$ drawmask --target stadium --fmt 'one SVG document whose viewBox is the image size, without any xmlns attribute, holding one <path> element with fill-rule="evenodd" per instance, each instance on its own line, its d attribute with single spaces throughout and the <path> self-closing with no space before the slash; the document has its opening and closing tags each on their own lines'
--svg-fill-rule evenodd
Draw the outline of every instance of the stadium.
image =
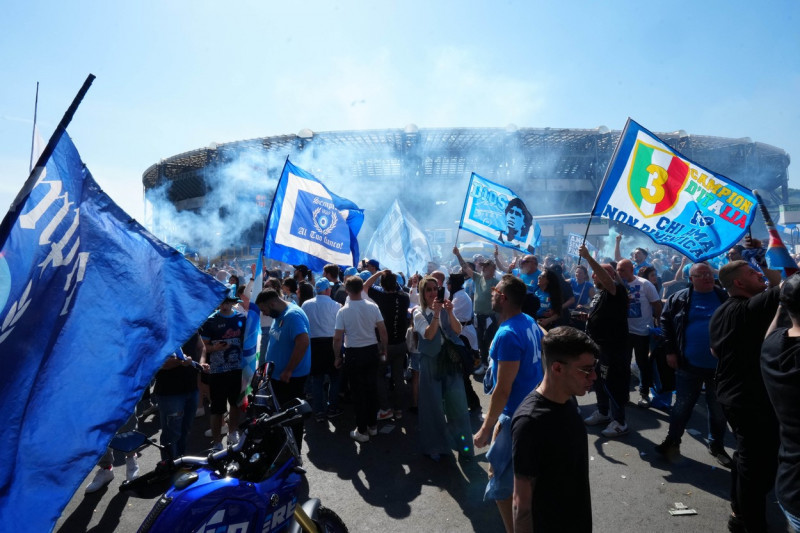
<svg viewBox="0 0 800 533">
<path fill-rule="evenodd" d="M 574 214 L 573 221 L 541 222 L 543 237 L 557 245 L 570 231 L 581 234 L 621 132 L 602 127 L 591 129 L 527 128 L 439 128 L 421 129 L 411 124 L 402 129 L 314 132 L 305 128 L 295 135 L 283 135 L 216 144 L 166 158 L 148 168 L 143 175 L 146 200 L 154 198 L 157 190 L 177 213 L 218 207 L 206 205 L 214 192 L 225 188 L 225 198 L 233 198 L 238 206 L 251 204 L 259 208 L 248 226 L 231 233 L 228 253 L 242 257 L 257 251 L 274 188 L 286 158 L 312 173 L 337 194 L 350 198 L 365 210 L 365 223 L 359 238 L 363 247 L 396 197 L 427 231 L 431 245 L 452 246 L 471 172 L 511 188 L 533 208 L 535 216 Z M 655 134 L 688 158 L 751 189 L 758 189 L 768 204 L 774 207 L 789 201 L 788 172 L 790 157 L 783 149 L 749 139 L 695 135 L 682 131 Z M 159 204 L 154 202 L 145 223 L 164 239 L 165 216 Z M 590 234 L 607 234 L 609 222 L 594 220 Z M 232 169 L 253 179 L 226 180 Z M 225 218 L 232 207 L 219 206 L 220 217 Z M 462 234 L 459 241 L 472 239 Z"/>
</svg>

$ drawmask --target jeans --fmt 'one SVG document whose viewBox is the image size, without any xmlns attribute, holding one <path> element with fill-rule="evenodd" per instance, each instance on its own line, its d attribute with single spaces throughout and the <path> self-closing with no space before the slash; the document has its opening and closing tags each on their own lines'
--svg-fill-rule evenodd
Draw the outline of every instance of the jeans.
<svg viewBox="0 0 800 533">
<path fill-rule="evenodd" d="M 674 442 L 679 443 L 699 397 L 703 385 L 705 384 L 708 427 L 708 444 L 711 449 L 721 449 L 723 445 L 727 422 L 721 406 L 717 401 L 714 378 L 715 368 L 704 368 L 687 365 L 687 367 L 676 370 L 676 396 L 675 403 L 672 409 L 667 439 Z"/>
<path fill-rule="evenodd" d="M 324 415 L 328 409 L 334 409 L 338 408 L 339 394 L 341 379 L 341 371 L 336 371 L 329 374 L 309 375 L 311 386 L 313 401 L 313 408 L 315 415 Z M 328 391 L 326 395 L 325 386 L 325 376 L 329 377 Z"/>
<path fill-rule="evenodd" d="M 160 444 L 166 448 L 161 450 L 161 459 L 172 459 L 185 455 L 188 435 L 191 429 L 198 403 L 198 390 L 182 394 L 170 395 L 158 395 L 159 414 L 161 429 Z"/>
</svg>

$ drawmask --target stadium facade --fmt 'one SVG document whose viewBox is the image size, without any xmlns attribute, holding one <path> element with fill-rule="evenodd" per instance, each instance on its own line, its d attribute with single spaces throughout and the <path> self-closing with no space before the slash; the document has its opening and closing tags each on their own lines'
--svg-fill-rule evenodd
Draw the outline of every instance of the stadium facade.
<svg viewBox="0 0 800 533">
<path fill-rule="evenodd" d="M 413 124 L 401 129 L 314 132 L 306 129 L 295 135 L 281 135 L 212 145 L 166 158 L 148 168 L 142 175 L 146 198 L 158 189 L 177 211 L 202 209 L 210 192 L 220 185 L 219 175 L 246 158 L 255 183 L 253 188 L 239 186 L 238 197 L 267 209 L 285 158 L 315 174 L 336 193 L 354 200 L 366 213 L 363 249 L 372 231 L 397 197 L 427 230 L 433 243 L 452 244 L 471 171 L 513 189 L 539 216 L 589 212 L 621 133 L 602 127 L 591 129 L 521 128 L 511 125 L 505 128 L 442 128 L 420 129 Z M 690 159 L 749 188 L 758 189 L 770 205 L 787 203 L 789 155 L 782 149 L 746 138 L 729 138 L 695 135 L 681 131 L 655 134 Z M 586 226 L 586 215 L 577 217 L 573 223 L 543 223 L 543 236 L 555 239 Z M 263 220 L 256 220 L 235 245 L 257 246 L 263 230 Z M 159 226 L 159 211 L 155 207 L 145 221 L 151 228 Z M 271 182 L 258 176 L 271 176 Z M 471 240 L 463 235 L 458 240 Z"/>
</svg>

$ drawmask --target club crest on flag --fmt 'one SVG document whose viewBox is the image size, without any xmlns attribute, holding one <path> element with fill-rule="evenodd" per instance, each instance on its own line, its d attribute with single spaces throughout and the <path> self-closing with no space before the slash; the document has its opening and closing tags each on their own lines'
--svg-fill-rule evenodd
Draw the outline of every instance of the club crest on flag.
<svg viewBox="0 0 800 533">
<path fill-rule="evenodd" d="M 318 207 L 313 211 L 312 216 L 315 228 L 321 235 L 328 235 L 334 230 L 338 221 L 338 217 L 335 211 L 324 209 L 322 207 Z"/>
<path fill-rule="evenodd" d="M 628 179 L 628 188 L 632 201 L 642 215 L 646 217 L 660 216 L 669 211 L 676 205 L 680 193 L 686 184 L 689 173 L 689 165 L 669 151 L 646 143 L 641 140 L 637 140 L 633 152 Z"/>
</svg>

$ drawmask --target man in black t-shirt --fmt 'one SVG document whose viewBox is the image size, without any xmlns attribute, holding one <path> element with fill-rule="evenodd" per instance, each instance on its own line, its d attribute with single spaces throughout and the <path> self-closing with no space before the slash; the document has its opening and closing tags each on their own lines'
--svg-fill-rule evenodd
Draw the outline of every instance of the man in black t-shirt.
<svg viewBox="0 0 800 533">
<path fill-rule="evenodd" d="M 410 305 L 409 296 L 399 288 L 396 275 L 389 270 L 376 271 L 364 284 L 364 288 L 370 298 L 378 305 L 386 327 L 388 336 L 387 355 L 387 362 L 390 367 L 393 387 L 390 393 L 389 383 L 384 377 L 385 364 L 380 366 L 378 376 L 378 395 L 379 405 L 378 420 L 385 420 L 393 417 L 402 418 L 402 398 L 405 387 L 403 376 L 405 366 L 406 348 L 405 337 L 408 326 L 408 309 Z M 373 284 L 380 279 L 380 287 L 376 288 Z"/>
<path fill-rule="evenodd" d="M 780 447 L 775 487 L 775 492 L 779 503 L 787 519 L 788 531 L 800 531 L 800 433 L 798 429 L 800 425 L 800 274 L 795 274 L 785 281 L 780 293 L 781 307 L 786 310 L 791 321 L 790 327 L 777 327 L 767 336 L 762 345 L 761 358 L 761 367 L 765 386 L 779 422 Z"/>
<path fill-rule="evenodd" d="M 522 401 L 512 420 L 512 452 L 514 477 L 513 510 L 515 532 L 566 532 L 579 533 L 592 531 L 592 522 L 587 433 L 573 396 L 581 396 L 589 391 L 596 377 L 596 358 L 600 352 L 599 347 L 584 333 L 572 327 L 558 327 L 549 331 L 542 340 L 544 372 L 543 382 Z"/>
<path fill-rule="evenodd" d="M 600 348 L 598 377 L 595 389 L 597 400 L 597 409 L 583 421 L 588 425 L 596 425 L 608 422 L 608 426 L 601 432 L 605 437 L 613 438 L 625 435 L 629 432 L 625 416 L 625 406 L 629 399 L 631 351 L 628 347 L 628 295 L 626 290 L 613 267 L 609 264 L 600 265 L 590 254 L 584 244 L 579 250 L 580 256 L 585 259 L 593 271 L 592 278 L 598 290 L 591 303 L 591 310 L 588 315 L 586 331 L 592 339 Z"/>
<path fill-rule="evenodd" d="M 719 279 L 730 296 L 715 312 L 709 324 L 711 350 L 718 360 L 715 377 L 717 397 L 738 443 L 731 468 L 731 515 L 728 526 L 731 531 L 766 531 L 766 495 L 774 485 L 778 450 L 778 424 L 761 375 L 760 358 L 762 341 L 778 306 L 780 272 L 764 268 L 771 286 L 767 291 L 763 275 L 744 261 L 733 261 L 720 268 Z M 761 246 L 756 240 L 753 245 Z"/>
</svg>

